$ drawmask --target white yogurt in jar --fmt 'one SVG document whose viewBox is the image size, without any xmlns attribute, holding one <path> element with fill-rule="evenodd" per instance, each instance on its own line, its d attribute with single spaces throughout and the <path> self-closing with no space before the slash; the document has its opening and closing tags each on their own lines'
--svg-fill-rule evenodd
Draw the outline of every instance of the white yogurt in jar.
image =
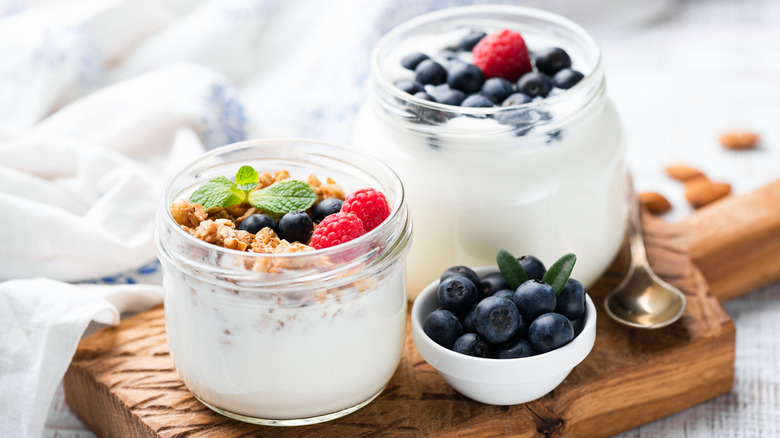
<svg viewBox="0 0 780 438">
<path fill-rule="evenodd" d="M 497 250 L 503 248 L 518 256 L 533 253 L 548 266 L 564 253 L 575 253 L 578 257 L 573 276 L 589 287 L 606 270 L 622 243 L 625 220 L 625 170 L 622 132 L 617 113 L 606 95 L 598 47 L 582 29 L 561 17 L 527 8 L 495 6 L 478 6 L 445 10 L 415 19 L 388 33 L 373 52 L 370 97 L 358 115 L 353 132 L 353 146 L 377 156 L 394 168 L 404 183 L 415 225 L 415 239 L 409 255 L 409 295 L 413 296 L 451 265 L 494 265 Z M 448 45 L 453 46 L 473 27 L 489 33 L 506 27 L 522 33 L 530 50 L 553 46 L 563 47 L 572 57 L 574 68 L 586 74 L 586 78 L 569 90 L 513 108 L 462 108 L 427 102 L 405 94 L 392 85 L 396 80 L 411 78 L 413 74 L 400 67 L 400 57 L 418 50 L 433 56 Z M 518 111 L 531 121 L 525 126 L 498 123 L 501 112 Z"/>
<path fill-rule="evenodd" d="M 411 237 L 411 222 L 401 181 L 384 163 L 355 151 L 315 141 L 289 139 L 253 141 L 226 146 L 208 153 L 176 175 L 164 189 L 156 225 L 158 254 L 162 263 L 166 329 L 169 347 L 177 371 L 188 389 L 211 409 L 236 419 L 266 425 L 305 425 L 334 419 L 359 409 L 380 393 L 397 369 L 405 339 L 406 320 L 405 263 Z M 244 164 L 261 171 L 289 170 L 293 177 L 305 179 L 309 174 L 332 176 L 348 193 L 367 186 L 383 192 L 391 206 L 391 215 L 375 229 L 349 242 L 316 251 L 275 254 L 260 254 L 229 249 L 198 240 L 180 227 L 169 213 L 170 205 L 215 176 L 233 175 Z"/>
<path fill-rule="evenodd" d="M 166 272 L 165 283 L 166 326 L 168 341 L 177 371 L 191 392 L 203 401 L 222 410 L 248 417 L 268 419 L 298 419 L 321 416 L 360 405 L 381 391 L 392 376 L 398 364 L 405 337 L 406 303 L 403 272 L 399 270 L 391 276 L 362 290 L 350 285 L 322 302 L 313 301 L 279 305 L 255 296 L 246 290 L 221 288 L 181 273 Z"/>
</svg>

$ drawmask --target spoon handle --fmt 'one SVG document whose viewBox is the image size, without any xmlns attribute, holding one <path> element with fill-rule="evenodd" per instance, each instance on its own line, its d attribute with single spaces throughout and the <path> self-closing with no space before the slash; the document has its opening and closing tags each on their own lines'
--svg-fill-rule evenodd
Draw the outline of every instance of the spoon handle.
<svg viewBox="0 0 780 438">
<path fill-rule="evenodd" d="M 638 199 L 634 188 L 632 175 L 627 172 L 627 200 L 629 212 L 628 236 L 631 254 L 631 263 L 635 266 L 640 266 L 647 263 L 647 257 L 643 240 L 641 219 Z"/>
</svg>

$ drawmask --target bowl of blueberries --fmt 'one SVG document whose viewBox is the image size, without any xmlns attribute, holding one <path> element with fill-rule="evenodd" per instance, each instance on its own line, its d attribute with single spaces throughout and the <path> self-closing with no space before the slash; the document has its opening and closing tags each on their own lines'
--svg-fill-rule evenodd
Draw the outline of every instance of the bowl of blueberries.
<svg viewBox="0 0 780 438">
<path fill-rule="evenodd" d="M 470 268 L 461 265 L 450 268 L 422 291 L 414 303 L 412 311 L 412 331 L 414 343 L 419 353 L 456 391 L 478 402 L 496 405 L 509 405 L 525 403 L 541 397 L 552 391 L 566 378 L 573 368 L 585 359 L 594 345 L 596 332 L 596 309 L 582 284 L 569 277 L 577 258 L 572 253 L 563 256 L 547 269 L 538 258 L 528 255 L 517 258 L 501 249 L 497 256 L 497 266 Z"/>
</svg>

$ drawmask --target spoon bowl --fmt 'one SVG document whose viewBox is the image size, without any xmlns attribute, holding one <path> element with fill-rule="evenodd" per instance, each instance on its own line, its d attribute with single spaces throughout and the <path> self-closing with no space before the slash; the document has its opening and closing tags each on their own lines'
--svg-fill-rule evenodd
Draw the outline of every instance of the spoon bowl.
<svg viewBox="0 0 780 438">
<path fill-rule="evenodd" d="M 622 282 L 605 298 L 604 305 L 606 311 L 609 316 L 619 323 L 631 327 L 642 329 L 655 329 L 667 326 L 678 320 L 684 312 L 686 301 L 684 294 L 678 289 L 660 279 L 651 269 L 648 264 L 642 235 L 641 220 L 639 213 L 638 201 L 633 190 L 633 185 L 629 182 L 628 187 L 630 212 L 629 216 L 628 233 L 631 255 L 631 265 L 628 273 Z"/>
<path fill-rule="evenodd" d="M 618 322 L 631 327 L 646 329 L 660 328 L 668 325 L 679 319 L 685 309 L 686 301 L 682 292 L 657 277 L 654 273 L 644 266 L 634 267 L 618 288 L 606 297 L 604 305 L 609 316 Z"/>
</svg>

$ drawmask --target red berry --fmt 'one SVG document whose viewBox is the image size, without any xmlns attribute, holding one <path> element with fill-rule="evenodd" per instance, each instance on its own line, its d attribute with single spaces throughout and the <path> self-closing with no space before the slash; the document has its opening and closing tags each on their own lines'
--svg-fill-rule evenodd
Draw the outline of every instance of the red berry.
<svg viewBox="0 0 780 438">
<path fill-rule="evenodd" d="M 500 77 L 512 81 L 517 80 L 522 74 L 532 71 L 532 67 L 527 47 L 522 37 L 519 33 L 509 30 L 502 30 L 486 36 L 473 48 L 473 63 L 482 70 L 486 78 Z"/>
<path fill-rule="evenodd" d="M 310 245 L 316 249 L 321 249 L 326 248 L 347 242 L 361 236 L 366 233 L 362 221 L 355 214 L 343 212 L 338 212 L 325 217 L 316 227 L 311 238 Z"/>
<path fill-rule="evenodd" d="M 361 219 L 367 232 L 372 230 L 381 224 L 390 214 L 390 207 L 383 193 L 370 188 L 365 188 L 356 191 L 347 196 L 342 206 L 342 211 L 355 214 Z"/>
</svg>

